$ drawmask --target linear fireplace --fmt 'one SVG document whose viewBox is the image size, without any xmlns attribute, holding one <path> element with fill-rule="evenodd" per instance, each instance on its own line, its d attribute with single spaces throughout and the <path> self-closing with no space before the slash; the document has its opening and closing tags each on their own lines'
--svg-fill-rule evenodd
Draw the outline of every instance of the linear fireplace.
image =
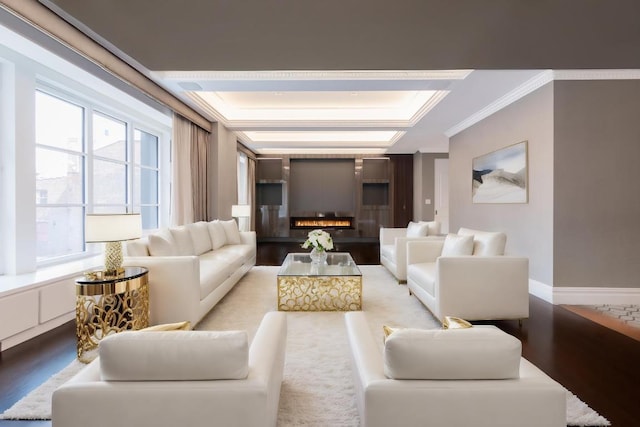
<svg viewBox="0 0 640 427">
<path fill-rule="evenodd" d="M 290 217 L 290 229 L 294 230 L 299 229 L 314 229 L 318 228 L 329 229 L 354 229 L 354 217 L 350 216 L 333 216 L 329 217 L 309 216 Z"/>
</svg>

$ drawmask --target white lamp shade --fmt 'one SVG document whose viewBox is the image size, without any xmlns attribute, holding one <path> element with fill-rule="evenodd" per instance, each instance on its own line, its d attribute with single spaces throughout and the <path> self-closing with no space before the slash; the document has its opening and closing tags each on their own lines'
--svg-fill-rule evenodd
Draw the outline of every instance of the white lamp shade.
<svg viewBox="0 0 640 427">
<path fill-rule="evenodd" d="M 85 241 L 89 243 L 94 242 L 113 242 L 140 238 L 142 234 L 141 214 L 92 214 L 86 215 L 85 230 Z"/>
<path fill-rule="evenodd" d="M 246 217 L 250 217 L 251 211 L 251 206 L 249 205 L 232 205 L 232 209 L 231 213 L 232 217 L 239 218 Z"/>
</svg>

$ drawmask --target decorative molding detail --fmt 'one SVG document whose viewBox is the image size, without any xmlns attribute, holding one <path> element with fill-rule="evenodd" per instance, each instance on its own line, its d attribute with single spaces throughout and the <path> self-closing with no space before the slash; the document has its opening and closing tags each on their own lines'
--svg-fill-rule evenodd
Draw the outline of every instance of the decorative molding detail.
<svg viewBox="0 0 640 427">
<path fill-rule="evenodd" d="M 371 70 L 355 71 L 332 70 L 326 71 L 292 71 L 158 71 L 152 72 L 152 76 L 160 79 L 185 81 L 194 80 L 297 80 L 439 80 L 464 79 L 474 70 L 448 70 L 416 71 L 379 71 Z"/>
<path fill-rule="evenodd" d="M 445 96 L 449 94 L 449 91 L 436 91 L 422 107 L 413 115 L 409 121 L 411 127 L 415 126 L 424 116 L 442 100 Z"/>
<path fill-rule="evenodd" d="M 640 304 L 640 288 L 619 288 L 587 287 L 553 287 L 553 304 L 560 304 L 587 305 L 610 304 Z"/>
<path fill-rule="evenodd" d="M 547 284 L 531 279 L 529 279 L 529 293 L 550 303 L 556 305 L 562 304 L 577 305 L 621 304 L 640 304 L 640 288 L 617 288 L 595 287 L 553 287 Z"/>
<path fill-rule="evenodd" d="M 553 287 L 544 283 L 537 281 L 533 279 L 529 279 L 529 293 L 539 298 L 540 298 L 549 303 L 553 303 Z"/>
<path fill-rule="evenodd" d="M 635 80 L 640 79 L 640 70 L 636 69 L 613 69 L 611 70 L 605 69 L 599 70 L 554 70 L 554 80 Z"/>
<path fill-rule="evenodd" d="M 550 82 L 554 80 L 554 72 L 551 70 L 546 70 L 533 77 L 523 84 L 485 107 L 449 129 L 445 131 L 445 135 L 450 138 L 473 125 L 511 104 Z"/>
</svg>

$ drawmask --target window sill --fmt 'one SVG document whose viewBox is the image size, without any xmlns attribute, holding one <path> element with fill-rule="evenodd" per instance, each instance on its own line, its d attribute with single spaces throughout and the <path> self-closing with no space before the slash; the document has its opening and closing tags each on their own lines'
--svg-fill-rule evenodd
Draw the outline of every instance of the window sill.
<svg viewBox="0 0 640 427">
<path fill-rule="evenodd" d="M 6 275 L 0 276 L 0 297 L 6 296 L 26 290 L 57 282 L 68 278 L 72 278 L 79 275 L 86 270 L 100 268 L 103 262 L 103 258 L 100 254 L 92 257 L 53 266 L 41 268 L 33 272 L 16 275 Z"/>
</svg>

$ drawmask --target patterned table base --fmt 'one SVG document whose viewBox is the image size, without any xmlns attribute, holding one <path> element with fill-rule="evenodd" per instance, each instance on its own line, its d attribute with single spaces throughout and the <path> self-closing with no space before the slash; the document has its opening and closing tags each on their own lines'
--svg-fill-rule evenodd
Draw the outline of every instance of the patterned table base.
<svg viewBox="0 0 640 427">
<path fill-rule="evenodd" d="M 281 276 L 277 278 L 278 294 L 278 310 L 283 311 L 354 311 L 361 310 L 362 304 L 362 276 Z"/>
</svg>

